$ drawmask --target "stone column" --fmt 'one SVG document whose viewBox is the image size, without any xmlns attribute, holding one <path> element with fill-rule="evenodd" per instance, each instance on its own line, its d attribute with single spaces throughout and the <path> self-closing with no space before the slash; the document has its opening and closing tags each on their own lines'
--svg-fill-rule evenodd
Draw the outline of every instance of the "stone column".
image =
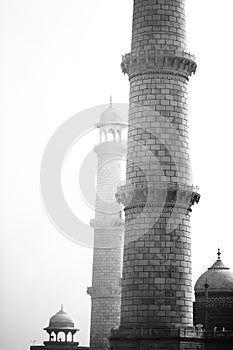
<svg viewBox="0 0 233 350">
<path fill-rule="evenodd" d="M 94 147 L 98 157 L 97 185 L 96 196 L 96 204 L 95 219 L 90 222 L 94 230 L 93 274 L 92 279 L 92 287 L 88 288 L 88 293 L 91 297 L 91 317 L 90 350 L 105 350 L 109 349 L 109 340 L 110 330 L 114 327 L 119 326 L 120 320 L 120 293 L 121 289 L 120 284 L 120 280 L 122 273 L 123 247 L 123 236 L 124 230 L 123 221 L 121 218 L 121 206 L 116 202 L 115 193 L 122 176 L 123 166 L 122 157 L 125 157 L 126 147 L 119 139 L 111 142 L 105 141 Z"/>
<path fill-rule="evenodd" d="M 202 345 L 195 342 L 194 348 L 184 328 L 189 328 L 189 337 L 195 338 L 195 333 L 192 328 L 192 282 L 191 259 L 190 218 L 191 207 L 200 197 L 192 185 L 188 146 L 187 87 L 189 78 L 196 70 L 196 64 L 193 56 L 186 52 L 184 0 L 134 0 L 132 43 L 131 53 L 124 56 L 121 65 L 123 72 L 129 76 L 130 86 L 130 98 L 126 186 L 118 189 L 117 197 L 119 202 L 123 202 L 125 206 L 125 240 L 122 284 L 121 327 L 111 333 L 111 349 L 184 349 L 187 343 L 187 349 L 200 349 Z"/>
</svg>

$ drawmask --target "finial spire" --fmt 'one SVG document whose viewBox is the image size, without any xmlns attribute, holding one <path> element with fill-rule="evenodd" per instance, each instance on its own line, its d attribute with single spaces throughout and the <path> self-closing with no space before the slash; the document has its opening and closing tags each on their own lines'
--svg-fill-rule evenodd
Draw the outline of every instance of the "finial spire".
<svg viewBox="0 0 233 350">
<path fill-rule="evenodd" d="M 112 94 L 110 97 L 110 108 L 112 108 Z"/>
<path fill-rule="evenodd" d="M 217 252 L 218 258 L 218 260 L 221 260 L 221 252 L 219 247 L 218 249 L 218 254 Z"/>
<path fill-rule="evenodd" d="M 63 304 L 61 304 L 61 311 L 65 311 L 63 309 Z"/>
</svg>

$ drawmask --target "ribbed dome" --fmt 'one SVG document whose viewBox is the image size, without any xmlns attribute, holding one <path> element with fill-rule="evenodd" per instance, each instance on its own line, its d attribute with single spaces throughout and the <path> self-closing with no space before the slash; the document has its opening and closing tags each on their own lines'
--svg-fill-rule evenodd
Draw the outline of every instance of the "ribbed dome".
<svg viewBox="0 0 233 350">
<path fill-rule="evenodd" d="M 195 285 L 194 289 L 196 293 L 205 292 L 205 286 L 206 282 L 209 285 L 208 290 L 210 292 L 233 292 L 233 274 L 230 270 L 230 269 L 225 266 L 220 258 L 220 250 L 218 253 L 218 260 L 204 273 L 200 276 Z"/>
<path fill-rule="evenodd" d="M 49 323 L 49 327 L 45 328 L 48 329 L 75 329 L 73 320 L 72 319 L 63 309 L 63 306 L 62 306 L 60 311 L 58 312 L 50 318 Z"/>
</svg>

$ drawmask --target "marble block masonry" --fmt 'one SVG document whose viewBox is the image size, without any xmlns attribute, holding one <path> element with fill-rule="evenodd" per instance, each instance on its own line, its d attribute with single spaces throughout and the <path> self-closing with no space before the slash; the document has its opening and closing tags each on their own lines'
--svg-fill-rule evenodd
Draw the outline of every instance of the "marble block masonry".
<svg viewBox="0 0 233 350">
<path fill-rule="evenodd" d="M 125 237 L 123 265 L 120 326 L 112 330 L 110 338 L 110 346 L 111 350 L 132 349 L 167 349 L 204 349 L 199 333 L 193 326 L 190 214 L 192 205 L 199 202 L 200 195 L 192 183 L 188 143 L 187 87 L 190 76 L 196 72 L 195 57 L 186 51 L 185 12 L 185 0 L 134 0 L 132 39 L 131 52 L 123 57 L 121 66 L 123 73 L 128 75 L 130 84 L 130 97 L 127 158 L 126 185 L 118 188 L 116 199 L 125 205 Z"/>
</svg>

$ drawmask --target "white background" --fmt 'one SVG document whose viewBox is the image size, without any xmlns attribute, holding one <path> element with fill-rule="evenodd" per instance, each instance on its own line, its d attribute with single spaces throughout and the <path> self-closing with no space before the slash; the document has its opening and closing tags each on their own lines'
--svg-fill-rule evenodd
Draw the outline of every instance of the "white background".
<svg viewBox="0 0 233 350">
<path fill-rule="evenodd" d="M 1 171 L 0 191 L 1 195 L 1 259 L 0 263 L 1 277 L 1 313 L 0 344 L 2 350 L 26 350 L 33 339 L 40 343 L 48 337 L 41 329 L 46 326 L 50 316 L 59 310 L 61 302 L 80 330 L 77 338 L 82 345 L 87 345 L 89 341 L 90 299 L 86 294 L 86 288 L 91 285 L 92 251 L 73 243 L 60 234 L 51 223 L 44 210 L 40 195 L 39 182 L 40 162 L 49 138 L 63 122 L 81 110 L 100 104 L 107 104 L 111 93 L 115 102 L 128 102 L 128 80 L 122 74 L 120 69 L 121 55 L 130 51 L 132 1 L 94 0 L 0 0 L 0 59 L 1 129 L 0 133 Z M 201 0 L 186 0 L 187 14 L 188 50 L 196 54 L 198 66 L 197 74 L 191 79 L 189 93 L 190 144 L 195 185 L 199 186 L 202 197 L 199 205 L 194 208 L 192 215 L 193 259 L 193 274 L 194 280 L 216 260 L 217 247 L 221 247 L 223 262 L 233 269 L 232 252 L 232 198 L 233 194 L 232 175 L 232 147 L 233 143 L 232 128 L 232 54 L 232 0 Z"/>
</svg>

